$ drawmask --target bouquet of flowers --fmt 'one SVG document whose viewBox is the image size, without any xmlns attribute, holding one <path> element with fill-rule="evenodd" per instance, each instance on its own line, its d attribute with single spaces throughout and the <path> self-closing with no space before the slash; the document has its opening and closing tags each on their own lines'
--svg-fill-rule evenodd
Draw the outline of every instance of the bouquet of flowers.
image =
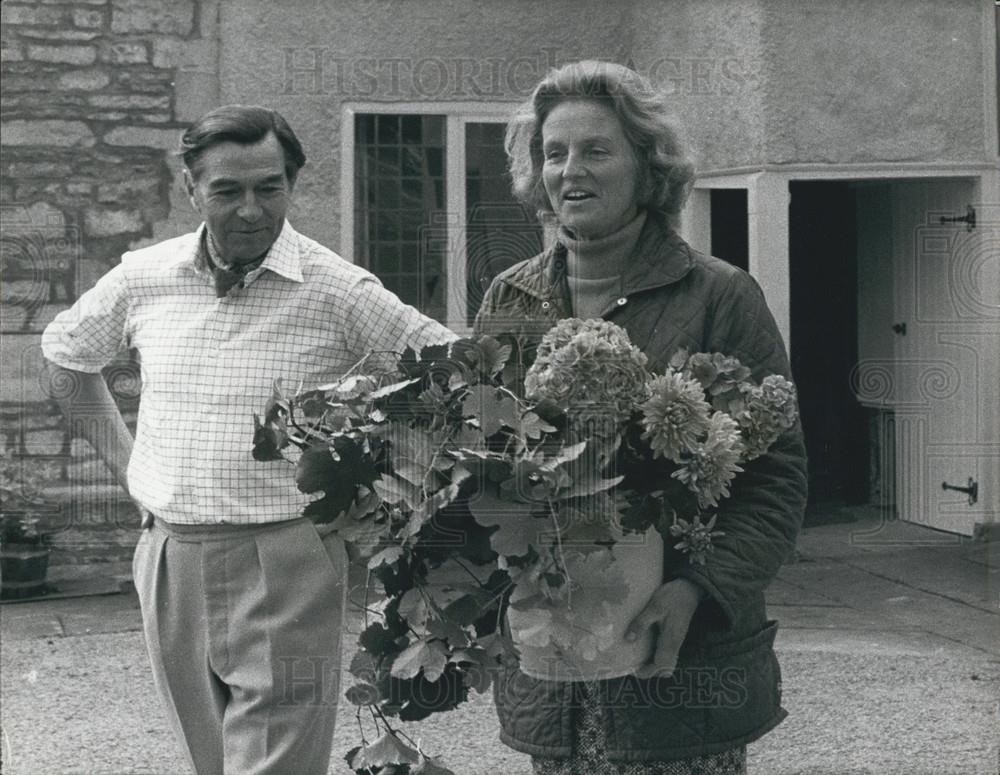
<svg viewBox="0 0 1000 775">
<path fill-rule="evenodd" d="M 511 348 L 485 335 L 403 353 L 391 373 L 373 373 L 366 357 L 336 382 L 287 396 L 279 383 L 262 417 L 255 417 L 254 456 L 263 460 L 297 456 L 297 483 L 302 492 L 323 494 L 306 507 L 306 516 L 327 524 L 366 559 L 372 582 L 364 604 L 365 626 L 349 670 L 359 680 L 345 695 L 356 707 L 362 739 L 345 757 L 356 772 L 447 773 L 390 720 L 417 720 L 458 706 L 472 690 L 487 691 L 496 664 L 518 659 L 518 648 L 551 648 L 590 661 L 614 645 L 603 620 L 630 591 L 614 547 L 625 535 L 656 530 L 693 562 L 705 562 L 719 533 L 710 512 L 725 498 L 741 464 L 762 454 L 797 419 L 793 386 L 779 375 L 755 383 L 746 367 L 724 354 L 677 352 L 663 374 L 654 374 L 622 328 L 601 320 L 566 319 L 546 334 L 522 384 L 511 384 Z M 499 626 L 506 612 L 517 635 L 516 644 Z M 371 735 L 361 722 L 369 716 Z"/>
</svg>

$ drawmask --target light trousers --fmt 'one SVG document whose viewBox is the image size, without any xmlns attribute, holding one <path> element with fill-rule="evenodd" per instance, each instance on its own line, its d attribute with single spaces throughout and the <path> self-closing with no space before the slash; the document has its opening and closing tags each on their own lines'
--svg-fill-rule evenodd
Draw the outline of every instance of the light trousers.
<svg viewBox="0 0 1000 775">
<path fill-rule="evenodd" d="M 257 526 L 182 526 L 157 521 L 141 535 L 132 564 L 155 685 L 166 705 L 168 717 L 195 774 L 202 775 L 327 775 L 339 687 L 341 627 L 346 600 L 347 559 L 343 544 L 336 536 L 319 537 L 315 525 L 305 518 Z"/>
</svg>

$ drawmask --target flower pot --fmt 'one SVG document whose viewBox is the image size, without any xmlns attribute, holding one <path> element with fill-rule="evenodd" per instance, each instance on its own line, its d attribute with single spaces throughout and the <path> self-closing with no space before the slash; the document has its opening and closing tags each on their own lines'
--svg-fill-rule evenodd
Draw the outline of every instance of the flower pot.
<svg viewBox="0 0 1000 775">
<path fill-rule="evenodd" d="M 36 596 L 44 592 L 50 548 L 43 545 L 22 543 L 5 543 L 0 545 L 0 599 L 18 599 Z"/>
</svg>

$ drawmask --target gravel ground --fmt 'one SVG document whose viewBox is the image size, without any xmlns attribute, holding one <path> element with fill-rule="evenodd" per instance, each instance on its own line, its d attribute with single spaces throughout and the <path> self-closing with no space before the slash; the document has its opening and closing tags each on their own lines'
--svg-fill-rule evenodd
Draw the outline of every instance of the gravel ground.
<svg viewBox="0 0 1000 775">
<path fill-rule="evenodd" d="M 793 629 L 779 635 L 779 655 L 783 666 L 785 703 L 791 716 L 773 733 L 750 747 L 750 773 L 760 775 L 997 775 L 1000 659 L 922 632 L 875 636 L 871 631 L 852 632 Z M 4 772 L 13 775 L 172 775 L 186 771 L 153 690 L 140 633 L 134 631 L 82 636 L 23 639 L 2 644 Z M 500 744 L 490 698 L 478 697 L 459 712 L 406 727 L 412 736 L 461 775 L 529 775 L 529 760 Z M 337 729 L 331 772 L 348 773 L 341 756 L 357 740 L 353 712 L 345 706 Z"/>
</svg>

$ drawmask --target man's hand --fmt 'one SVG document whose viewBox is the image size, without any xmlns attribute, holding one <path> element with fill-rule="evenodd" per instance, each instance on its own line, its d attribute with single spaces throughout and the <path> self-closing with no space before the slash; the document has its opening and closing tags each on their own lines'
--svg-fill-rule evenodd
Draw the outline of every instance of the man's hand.
<svg viewBox="0 0 1000 775">
<path fill-rule="evenodd" d="M 152 527 L 154 523 L 154 515 L 149 511 L 137 503 L 136 502 L 141 518 L 140 527 L 144 530 Z"/>
<path fill-rule="evenodd" d="M 700 587 L 686 579 L 675 579 L 660 586 L 651 596 L 643 610 L 635 617 L 626 630 L 625 641 L 634 641 L 649 628 L 656 625 L 658 629 L 653 660 L 635 672 L 638 678 L 668 677 L 672 674 L 676 665 L 678 653 L 687 633 L 691 619 L 705 594 Z"/>
</svg>

